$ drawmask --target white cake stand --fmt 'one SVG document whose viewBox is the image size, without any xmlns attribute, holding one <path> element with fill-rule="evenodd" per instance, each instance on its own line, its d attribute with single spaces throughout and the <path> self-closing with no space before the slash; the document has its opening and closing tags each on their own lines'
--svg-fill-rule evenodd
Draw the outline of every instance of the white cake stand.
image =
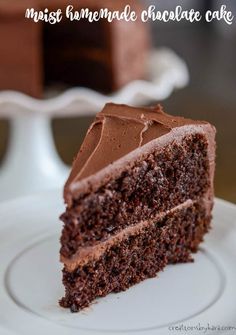
<svg viewBox="0 0 236 335">
<path fill-rule="evenodd" d="M 4 91 L 0 92 L 0 117 L 8 118 L 10 121 L 10 127 L 11 133 L 9 146 L 6 158 L 0 170 L 0 200 L 7 200 L 15 197 L 29 194 L 43 190 L 61 187 L 65 181 L 68 174 L 68 168 L 63 164 L 56 151 L 52 135 L 50 122 L 53 117 L 64 117 L 93 115 L 103 107 L 105 103 L 111 101 L 117 103 L 123 103 L 133 105 L 141 105 L 146 103 L 151 100 L 159 101 L 168 98 L 174 89 L 183 87 L 187 84 L 189 79 L 188 70 L 185 62 L 181 59 L 172 51 L 165 48 L 153 50 L 150 60 L 149 77 L 150 81 L 135 81 L 127 85 L 122 89 L 114 94 L 107 96 L 85 88 L 73 88 L 54 98 L 43 100 L 38 100 L 17 92 L 9 91 Z"/>
</svg>

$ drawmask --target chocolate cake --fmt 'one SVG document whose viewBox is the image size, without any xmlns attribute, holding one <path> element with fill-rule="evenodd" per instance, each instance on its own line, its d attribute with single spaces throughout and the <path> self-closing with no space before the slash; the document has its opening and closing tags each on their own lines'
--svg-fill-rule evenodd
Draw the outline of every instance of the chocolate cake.
<svg viewBox="0 0 236 335">
<path fill-rule="evenodd" d="M 72 312 L 76 312 L 90 304 L 95 298 L 104 296 L 111 292 L 119 292 L 147 278 L 153 277 L 169 263 L 188 262 L 192 260 L 191 253 L 196 252 L 200 243 L 210 227 L 213 198 L 213 179 L 215 162 L 215 128 L 207 122 L 175 117 L 164 113 L 160 105 L 149 108 L 136 108 L 123 105 L 107 104 L 103 110 L 97 115 L 87 134 L 73 165 L 72 170 L 64 189 L 64 197 L 67 207 L 61 218 L 64 223 L 61 239 L 60 257 L 63 264 L 63 281 L 65 288 L 65 295 L 60 302 L 61 306 L 70 308 Z"/>
<path fill-rule="evenodd" d="M 0 4 L 0 70 L 1 74 L 0 81 L 0 90 L 17 90 L 41 98 L 46 88 L 53 87 L 65 88 L 75 86 L 82 86 L 89 87 L 102 92 L 111 92 L 118 89 L 133 80 L 146 78 L 147 69 L 147 61 L 150 44 L 150 37 L 148 24 L 141 22 L 139 15 L 142 9 L 139 1 L 133 0 L 129 1 L 132 10 L 135 10 L 139 19 L 135 22 L 122 20 L 122 21 L 115 20 L 110 23 L 106 19 L 102 19 L 97 22 L 88 22 L 87 18 L 79 21 L 71 21 L 64 16 L 68 5 L 73 5 L 73 12 L 78 11 L 82 8 L 88 8 L 92 11 L 98 11 L 102 8 L 107 8 L 111 11 L 123 11 L 128 2 L 121 0 L 110 1 L 106 0 L 55 0 L 51 1 L 41 0 L 31 0 L 11 1 L 3 0 Z M 61 9 L 64 17 L 60 23 L 52 24 L 41 21 L 37 23 L 30 19 L 25 18 L 26 8 L 32 8 L 38 11 L 48 9 L 49 12 Z"/>
</svg>

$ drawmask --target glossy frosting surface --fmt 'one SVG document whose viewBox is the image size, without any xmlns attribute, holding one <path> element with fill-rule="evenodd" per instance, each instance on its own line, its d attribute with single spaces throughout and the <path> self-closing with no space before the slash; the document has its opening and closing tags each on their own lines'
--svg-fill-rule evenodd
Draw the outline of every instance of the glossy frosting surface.
<svg viewBox="0 0 236 335">
<path fill-rule="evenodd" d="M 72 182 L 77 182 L 92 175 L 115 162 L 122 157 L 139 148 L 155 139 L 167 134 L 174 128 L 189 124 L 195 124 L 200 122 L 190 120 L 180 117 L 171 116 L 163 112 L 162 107 L 158 105 L 154 107 L 144 108 L 137 108 L 124 105 L 110 104 L 106 105 L 102 111 L 98 113 L 95 120 L 90 127 L 74 163 L 72 171 L 67 184 Z"/>
</svg>

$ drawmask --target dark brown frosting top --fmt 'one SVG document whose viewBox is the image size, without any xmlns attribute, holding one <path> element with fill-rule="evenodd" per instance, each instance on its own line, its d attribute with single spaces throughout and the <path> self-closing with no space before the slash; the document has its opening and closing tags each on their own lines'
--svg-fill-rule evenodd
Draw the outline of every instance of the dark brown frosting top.
<svg viewBox="0 0 236 335">
<path fill-rule="evenodd" d="M 164 113 L 160 104 L 154 107 L 142 108 L 131 107 L 126 105 L 120 105 L 108 103 L 101 112 L 97 114 L 96 118 L 89 129 L 75 161 L 74 162 L 72 171 L 67 183 L 67 186 L 73 182 L 77 182 L 96 173 L 119 159 L 134 150 L 159 137 L 168 133 L 174 128 L 189 124 L 196 124 L 204 122 L 190 120 L 180 117 L 175 117 Z"/>
</svg>

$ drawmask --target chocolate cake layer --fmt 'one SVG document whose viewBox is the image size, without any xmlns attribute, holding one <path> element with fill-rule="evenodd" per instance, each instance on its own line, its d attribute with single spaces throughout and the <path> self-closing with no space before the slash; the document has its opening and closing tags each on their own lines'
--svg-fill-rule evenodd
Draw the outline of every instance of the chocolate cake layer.
<svg viewBox="0 0 236 335">
<path fill-rule="evenodd" d="M 170 116 L 164 113 L 159 105 L 152 108 L 136 108 L 123 105 L 108 104 L 97 117 L 89 129 L 83 144 L 73 164 L 72 170 L 64 189 L 64 197 L 67 205 L 66 212 L 61 216 L 64 223 L 61 239 L 61 260 L 64 264 L 63 279 L 67 294 L 61 301 L 61 305 L 76 311 L 86 306 L 97 297 L 128 288 L 129 286 L 154 275 L 170 262 L 190 261 L 190 253 L 197 250 L 198 245 L 209 228 L 213 203 L 213 186 L 215 143 L 215 129 L 209 123 Z"/>
<path fill-rule="evenodd" d="M 65 298 L 60 301 L 61 306 L 70 308 L 72 312 L 78 311 L 83 308 L 89 305 L 95 298 L 104 296 L 111 292 L 117 292 L 125 290 L 131 286 L 147 278 L 155 277 L 158 271 L 162 270 L 168 263 L 188 262 L 192 260 L 191 256 L 191 252 L 196 252 L 199 244 L 202 240 L 205 233 L 209 230 L 211 217 L 202 201 L 197 202 L 187 201 L 185 204 L 180 206 L 151 222 L 144 221 L 140 223 L 138 227 L 127 233 L 123 231 L 122 236 L 118 236 L 113 243 L 105 242 L 104 248 L 88 262 L 71 269 L 66 267 L 63 269 L 63 281 L 66 288 Z"/>
<path fill-rule="evenodd" d="M 202 134 L 207 142 L 207 154 L 210 165 L 210 174 L 212 180 L 214 168 L 214 160 L 215 144 L 214 140 L 215 132 L 215 128 L 207 122 L 201 121 L 195 121 L 179 117 L 175 117 L 164 113 L 160 105 L 148 108 L 137 108 L 124 105 L 110 104 L 106 105 L 102 111 L 98 113 L 96 119 L 89 129 L 84 141 L 74 162 L 71 173 L 65 186 L 64 197 L 69 206 L 74 198 L 95 190 L 100 186 L 104 185 L 108 181 L 117 177 L 124 171 L 132 167 L 137 161 L 141 161 L 150 153 L 154 151 L 160 151 L 168 144 L 181 145 L 181 142 L 185 136 L 196 134 Z"/>
</svg>

